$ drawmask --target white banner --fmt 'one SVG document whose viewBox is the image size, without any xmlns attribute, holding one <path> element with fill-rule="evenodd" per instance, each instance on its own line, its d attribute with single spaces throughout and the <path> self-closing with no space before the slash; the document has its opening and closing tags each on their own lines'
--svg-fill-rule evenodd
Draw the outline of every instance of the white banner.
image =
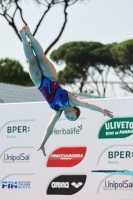
<svg viewBox="0 0 133 200">
<path fill-rule="evenodd" d="M 40 150 L 38 153 L 37 149 L 41 143 L 44 132 L 52 113 L 52 111 L 45 102 L 36 103 L 2 104 L 0 106 L 0 192 L 0 200 L 7 200 L 11 199 L 18 200 L 38 200 L 64 200 L 69 198 L 69 200 L 89 200 L 133 200 L 133 114 L 133 98 L 122 98 L 120 99 L 109 99 L 87 100 L 91 103 L 107 109 L 113 111 L 114 115 L 113 119 L 103 116 L 101 113 L 81 108 L 81 116 L 76 122 L 68 121 L 63 114 L 55 126 L 52 134 L 48 140 L 45 146 L 47 156 L 45 158 Z"/>
</svg>

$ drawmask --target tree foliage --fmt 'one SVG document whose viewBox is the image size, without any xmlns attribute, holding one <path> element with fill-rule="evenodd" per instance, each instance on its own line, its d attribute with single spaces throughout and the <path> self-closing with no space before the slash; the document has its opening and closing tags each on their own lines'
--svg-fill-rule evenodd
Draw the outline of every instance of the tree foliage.
<svg viewBox="0 0 133 200">
<path fill-rule="evenodd" d="M 0 82 L 14 84 L 26 86 L 33 86 L 33 85 L 32 81 L 31 81 L 28 73 L 24 71 L 22 66 L 18 61 L 9 59 L 7 58 L 3 59 L 0 59 Z"/>
<path fill-rule="evenodd" d="M 115 61 L 115 65 L 114 70 L 117 76 L 118 76 L 122 83 L 122 88 L 126 89 L 127 90 L 132 93 L 133 93 L 133 89 L 126 81 L 129 76 L 132 80 L 133 76 L 133 41 L 132 39 L 120 43 L 114 46 L 111 50 L 112 55 Z"/>
<path fill-rule="evenodd" d="M 44 19 L 53 6 L 57 5 L 58 4 L 62 5 L 63 9 L 64 16 L 64 20 L 61 28 L 58 34 L 52 42 L 47 48 L 45 51 L 45 54 L 47 54 L 49 50 L 53 47 L 60 38 L 66 26 L 68 19 L 68 13 L 67 11 L 68 7 L 73 5 L 76 3 L 80 2 L 82 3 L 90 1 L 88 0 L 31 0 L 29 1 L 27 0 L 27 4 L 28 3 L 32 3 L 34 2 L 38 5 L 43 7 L 44 9 L 43 13 L 35 27 L 34 32 L 33 30 L 33 35 L 34 37 L 37 32 Z M 26 3 L 26 1 L 22 0 L 0 0 L 0 15 L 5 18 L 5 19 L 15 32 L 18 38 L 21 40 L 21 39 L 18 33 L 18 28 L 16 22 L 16 18 L 19 16 L 23 24 L 27 26 L 28 25 L 28 21 L 25 20 L 24 13 L 23 4 Z M 30 14 L 32 13 L 31 11 Z M 28 4 L 27 5 L 28 7 Z"/>
<path fill-rule="evenodd" d="M 111 50 L 110 50 L 114 44 L 108 45 L 104 45 L 98 42 L 84 42 L 80 41 L 82 42 L 73 42 L 67 43 L 61 46 L 56 50 L 52 52 L 51 56 L 52 57 L 50 58 L 58 64 L 66 63 L 66 67 L 63 70 L 58 73 L 59 80 L 61 84 L 72 84 L 72 83 L 76 85 L 78 83 L 79 87 L 79 91 L 82 92 L 83 91 L 83 87 L 87 81 L 87 77 L 89 77 L 93 83 L 94 83 L 95 87 L 91 84 L 89 85 L 93 90 L 97 91 L 98 95 L 102 96 L 106 96 L 105 95 L 107 84 L 107 79 L 109 71 L 109 68 L 114 65 L 114 61 L 111 54 Z M 103 90 L 101 94 L 98 83 L 99 79 L 101 81 Z"/>
</svg>

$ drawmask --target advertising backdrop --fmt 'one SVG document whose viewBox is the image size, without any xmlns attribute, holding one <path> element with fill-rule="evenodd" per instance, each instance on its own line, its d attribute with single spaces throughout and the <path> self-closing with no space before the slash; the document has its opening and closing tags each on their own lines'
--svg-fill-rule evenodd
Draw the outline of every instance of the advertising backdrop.
<svg viewBox="0 0 133 200">
<path fill-rule="evenodd" d="M 114 117 L 113 119 L 103 116 L 101 113 L 81 108 L 81 116 L 74 122 L 66 120 L 64 113 L 56 124 L 52 134 L 48 140 L 45 146 L 47 157 L 43 156 L 42 152 L 37 150 L 42 140 L 43 135 L 52 113 L 52 111 L 45 102 L 33 103 L 3 104 L 0 105 L 0 200 L 7 200 L 11 199 L 18 200 L 45 200 L 64 200 L 69 198 L 69 200 L 107 200 L 133 200 L 133 105 L 133 98 L 122 98 L 118 99 L 109 99 L 87 100 L 89 102 L 109 110 L 113 111 Z"/>
</svg>

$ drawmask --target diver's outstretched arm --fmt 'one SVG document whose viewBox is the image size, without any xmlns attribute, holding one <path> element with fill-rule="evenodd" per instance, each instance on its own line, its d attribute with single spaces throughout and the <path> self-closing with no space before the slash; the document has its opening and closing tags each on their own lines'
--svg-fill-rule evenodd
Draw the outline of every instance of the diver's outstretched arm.
<svg viewBox="0 0 133 200">
<path fill-rule="evenodd" d="M 45 157 L 46 155 L 44 146 L 46 142 L 52 133 L 53 131 L 53 129 L 56 123 L 60 117 L 62 113 L 62 111 L 54 111 L 50 120 L 48 124 L 43 137 L 42 142 L 39 148 L 38 147 L 38 151 L 41 149 L 44 155 Z"/>
<path fill-rule="evenodd" d="M 110 111 L 106 109 L 104 109 L 100 107 L 89 103 L 79 98 L 73 97 L 72 98 L 74 99 L 72 99 L 74 106 L 78 106 L 86 108 L 94 111 L 100 112 L 105 116 L 109 116 L 107 117 L 113 118 L 113 112 Z"/>
</svg>

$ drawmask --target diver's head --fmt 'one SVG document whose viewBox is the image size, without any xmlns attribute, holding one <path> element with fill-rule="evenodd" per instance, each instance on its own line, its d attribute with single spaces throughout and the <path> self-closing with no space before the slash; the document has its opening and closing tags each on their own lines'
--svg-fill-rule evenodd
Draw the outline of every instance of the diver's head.
<svg viewBox="0 0 133 200">
<path fill-rule="evenodd" d="M 73 121 L 75 121 L 80 115 L 80 109 L 79 108 L 75 106 L 71 106 L 71 109 L 68 111 L 64 111 L 65 116 L 68 120 Z"/>
</svg>

